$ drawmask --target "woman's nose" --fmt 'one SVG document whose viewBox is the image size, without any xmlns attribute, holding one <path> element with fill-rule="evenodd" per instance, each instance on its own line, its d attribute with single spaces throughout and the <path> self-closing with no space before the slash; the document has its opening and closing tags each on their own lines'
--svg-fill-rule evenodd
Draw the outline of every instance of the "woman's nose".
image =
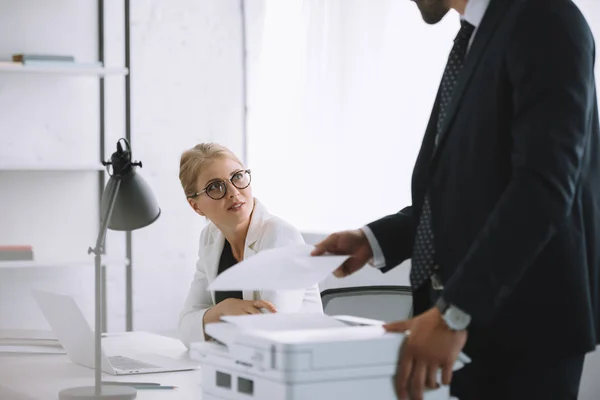
<svg viewBox="0 0 600 400">
<path fill-rule="evenodd" d="M 229 185 L 228 192 L 230 198 L 235 197 L 239 194 L 239 189 L 235 187 L 232 183 L 228 181 L 227 184 Z"/>
</svg>

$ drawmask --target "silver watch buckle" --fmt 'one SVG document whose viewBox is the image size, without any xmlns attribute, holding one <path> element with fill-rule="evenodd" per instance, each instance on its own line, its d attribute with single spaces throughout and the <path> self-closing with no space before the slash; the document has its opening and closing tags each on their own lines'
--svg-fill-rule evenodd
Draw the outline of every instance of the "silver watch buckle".
<svg viewBox="0 0 600 400">
<path fill-rule="evenodd" d="M 443 290 L 444 288 L 443 284 L 442 284 L 441 280 L 437 274 L 432 274 L 431 276 L 431 280 L 432 288 L 435 290 Z"/>
</svg>

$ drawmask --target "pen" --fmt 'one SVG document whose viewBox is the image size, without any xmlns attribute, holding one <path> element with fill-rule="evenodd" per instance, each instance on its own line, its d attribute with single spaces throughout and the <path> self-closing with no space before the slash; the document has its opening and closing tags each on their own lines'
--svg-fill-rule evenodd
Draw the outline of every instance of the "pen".
<svg viewBox="0 0 600 400">
<path fill-rule="evenodd" d="M 175 386 L 171 386 L 151 385 L 142 385 L 140 386 L 132 386 L 133 388 L 143 390 L 155 390 L 170 389 L 174 389 L 178 388 Z"/>
<path fill-rule="evenodd" d="M 113 385 L 134 386 L 160 386 L 160 383 L 142 382 L 132 382 L 112 381 L 105 381 L 101 383 L 108 385 Z"/>
</svg>

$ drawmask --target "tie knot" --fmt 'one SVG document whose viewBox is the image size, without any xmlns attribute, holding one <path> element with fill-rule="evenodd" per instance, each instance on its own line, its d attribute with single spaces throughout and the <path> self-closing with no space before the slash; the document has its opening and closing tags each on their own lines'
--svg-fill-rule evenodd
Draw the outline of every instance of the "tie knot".
<svg viewBox="0 0 600 400">
<path fill-rule="evenodd" d="M 455 41 L 468 42 L 468 41 L 473 33 L 475 28 L 472 24 L 463 19 L 462 21 L 461 19 L 461 27 L 455 39 Z"/>
</svg>

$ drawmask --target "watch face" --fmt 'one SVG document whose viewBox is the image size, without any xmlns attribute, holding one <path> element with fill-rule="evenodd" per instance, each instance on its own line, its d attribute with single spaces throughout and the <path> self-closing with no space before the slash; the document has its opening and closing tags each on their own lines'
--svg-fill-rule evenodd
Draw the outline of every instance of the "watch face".
<svg viewBox="0 0 600 400">
<path fill-rule="evenodd" d="M 448 308 L 444 315 L 445 316 L 445 320 L 449 327 L 454 330 L 463 330 L 467 328 L 470 322 L 470 316 L 454 307 L 448 307 Z"/>
</svg>

